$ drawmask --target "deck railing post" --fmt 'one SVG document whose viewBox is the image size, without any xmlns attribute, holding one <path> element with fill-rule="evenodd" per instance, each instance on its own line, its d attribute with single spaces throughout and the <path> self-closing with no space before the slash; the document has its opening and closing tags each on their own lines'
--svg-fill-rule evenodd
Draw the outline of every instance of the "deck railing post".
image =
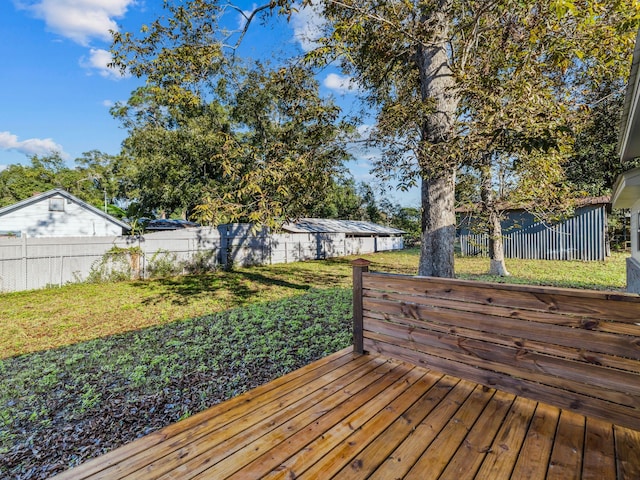
<svg viewBox="0 0 640 480">
<path fill-rule="evenodd" d="M 364 354 L 363 323 L 363 280 L 362 275 L 364 272 L 368 272 L 370 261 L 361 258 L 352 261 L 353 273 L 353 330 L 354 352 L 361 354 Z"/>
</svg>

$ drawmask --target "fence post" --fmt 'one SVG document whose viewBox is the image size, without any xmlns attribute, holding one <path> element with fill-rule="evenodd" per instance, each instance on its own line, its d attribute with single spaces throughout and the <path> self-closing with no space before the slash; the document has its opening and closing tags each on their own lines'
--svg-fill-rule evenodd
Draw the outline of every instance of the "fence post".
<svg viewBox="0 0 640 480">
<path fill-rule="evenodd" d="M 362 258 L 352 261 L 353 275 L 353 331 L 354 353 L 364 354 L 363 335 L 363 283 L 362 274 L 367 271 L 371 262 Z"/>
<path fill-rule="evenodd" d="M 28 243 L 27 236 L 26 232 L 21 232 L 21 249 L 22 257 L 21 261 L 22 273 L 21 277 L 22 283 L 22 290 L 29 290 L 28 277 L 28 256 L 27 252 L 28 248 Z M 16 283 L 17 286 L 17 280 Z"/>
</svg>

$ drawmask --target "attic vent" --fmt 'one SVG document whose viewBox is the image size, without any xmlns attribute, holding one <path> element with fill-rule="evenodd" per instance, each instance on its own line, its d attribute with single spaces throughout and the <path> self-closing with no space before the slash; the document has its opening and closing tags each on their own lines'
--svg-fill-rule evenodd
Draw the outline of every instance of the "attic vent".
<svg viewBox="0 0 640 480">
<path fill-rule="evenodd" d="M 55 197 L 49 199 L 49 211 L 64 211 L 64 198 Z"/>
</svg>

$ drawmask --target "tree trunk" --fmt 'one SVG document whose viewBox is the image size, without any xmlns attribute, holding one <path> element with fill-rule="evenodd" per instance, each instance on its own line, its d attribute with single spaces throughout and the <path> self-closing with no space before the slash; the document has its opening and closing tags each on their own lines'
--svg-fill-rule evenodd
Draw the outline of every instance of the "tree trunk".
<svg viewBox="0 0 640 480">
<path fill-rule="evenodd" d="M 504 249 L 502 231 L 501 227 L 500 214 L 497 208 L 495 197 L 492 187 L 491 170 L 489 159 L 481 168 L 481 197 L 483 205 L 488 222 L 489 250 L 490 266 L 489 275 L 509 276 L 510 275 L 506 268 L 504 257 Z"/>
<path fill-rule="evenodd" d="M 456 88 L 456 81 L 449 64 L 448 45 L 451 20 L 451 0 L 440 0 L 438 7 L 422 20 L 434 31 L 431 43 L 419 45 L 416 56 L 419 74 L 422 101 L 435 107 L 432 113 L 426 116 L 421 133 L 423 146 L 418 156 L 422 179 L 422 245 L 418 271 L 418 275 L 445 277 L 454 277 L 455 212 L 454 207 L 456 160 L 448 152 L 446 145 L 453 137 L 459 98 Z"/>
<path fill-rule="evenodd" d="M 423 208 L 422 223 L 422 238 L 418 274 L 425 276 L 454 277 L 455 208 L 455 171 L 451 172 L 446 171 L 440 176 L 431 175 L 422 179 L 422 204 Z"/>
</svg>

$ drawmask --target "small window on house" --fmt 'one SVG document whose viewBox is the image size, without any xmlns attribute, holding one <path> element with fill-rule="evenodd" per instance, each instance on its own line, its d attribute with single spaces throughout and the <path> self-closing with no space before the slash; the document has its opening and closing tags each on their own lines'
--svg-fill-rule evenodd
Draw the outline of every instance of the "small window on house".
<svg viewBox="0 0 640 480">
<path fill-rule="evenodd" d="M 49 201 L 49 211 L 64 211 L 64 199 L 62 198 L 50 198 Z"/>
</svg>

